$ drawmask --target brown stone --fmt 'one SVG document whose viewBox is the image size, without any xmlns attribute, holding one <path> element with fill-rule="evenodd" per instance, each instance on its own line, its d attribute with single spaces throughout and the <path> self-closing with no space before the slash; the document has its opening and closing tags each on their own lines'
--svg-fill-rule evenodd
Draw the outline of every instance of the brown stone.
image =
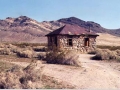
<svg viewBox="0 0 120 90">
<path fill-rule="evenodd" d="M 81 52 L 82 53 L 86 53 L 92 51 L 94 51 L 96 47 L 96 38 L 98 35 L 93 32 L 89 32 L 87 31 L 83 28 L 82 27 L 82 32 L 80 32 L 81 30 L 81 26 L 80 29 L 78 25 L 77 27 L 72 25 L 68 25 L 63 27 L 62 27 L 54 31 L 47 35 L 46 35 L 48 38 L 48 46 L 56 46 L 63 50 L 73 50 L 77 51 L 76 50 Z M 70 34 L 66 33 L 68 32 L 66 31 L 71 32 Z M 73 33 L 76 32 L 77 32 L 77 34 Z M 74 32 L 72 30 L 73 28 Z M 75 28 L 76 30 L 76 31 L 74 30 Z M 69 30 L 66 29 L 68 28 Z M 83 32 L 85 33 L 82 33 Z"/>
</svg>

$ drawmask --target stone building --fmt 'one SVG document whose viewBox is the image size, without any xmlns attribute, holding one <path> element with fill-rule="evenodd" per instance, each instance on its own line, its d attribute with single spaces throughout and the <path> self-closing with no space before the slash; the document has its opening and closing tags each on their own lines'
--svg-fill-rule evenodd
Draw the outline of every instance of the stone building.
<svg viewBox="0 0 120 90">
<path fill-rule="evenodd" d="M 89 29 L 89 30 L 85 28 L 75 25 L 70 25 L 68 24 L 64 26 L 46 35 L 48 38 L 48 47 L 56 45 L 55 46 L 61 49 L 70 50 L 75 50 L 79 51 L 83 53 L 91 51 L 94 51 L 96 47 L 96 38 L 98 35 Z"/>
</svg>

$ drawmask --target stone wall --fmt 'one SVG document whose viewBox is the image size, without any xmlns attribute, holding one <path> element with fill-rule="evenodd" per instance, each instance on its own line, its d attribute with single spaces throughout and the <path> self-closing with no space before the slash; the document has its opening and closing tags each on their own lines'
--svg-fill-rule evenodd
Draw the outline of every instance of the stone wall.
<svg viewBox="0 0 120 90">
<path fill-rule="evenodd" d="M 59 35 L 57 36 L 49 36 L 48 39 L 48 46 L 52 46 L 55 45 L 55 37 L 57 37 L 57 47 L 61 48 L 59 49 L 73 50 L 78 51 L 82 53 L 85 53 L 90 51 L 94 51 L 96 48 L 96 37 L 94 36 L 87 36 L 83 35 L 79 36 L 72 36 L 72 44 L 74 45 L 70 46 L 68 44 L 68 36 L 63 35 L 65 36 Z M 89 46 L 85 46 L 85 38 L 89 38 Z"/>
<path fill-rule="evenodd" d="M 89 52 L 90 51 L 94 51 L 96 47 L 96 37 L 90 36 L 85 37 L 87 36 L 74 36 L 72 37 L 72 41 L 73 45 L 71 46 L 68 45 L 68 37 L 66 36 L 59 36 L 57 37 L 58 39 L 58 43 L 60 44 L 58 44 L 61 49 L 74 50 L 79 51 L 83 53 Z M 89 46 L 84 46 L 84 41 L 85 43 L 84 38 L 89 38 Z"/>
</svg>

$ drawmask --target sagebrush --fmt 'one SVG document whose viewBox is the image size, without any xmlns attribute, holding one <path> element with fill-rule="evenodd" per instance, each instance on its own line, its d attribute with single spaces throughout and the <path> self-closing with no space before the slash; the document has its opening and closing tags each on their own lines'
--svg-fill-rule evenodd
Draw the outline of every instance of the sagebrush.
<svg viewBox="0 0 120 90">
<path fill-rule="evenodd" d="M 60 51 L 56 49 L 52 50 L 48 52 L 47 51 L 46 58 L 47 63 L 58 64 L 68 65 L 81 66 L 79 59 L 78 61 L 79 56 L 74 53 L 74 51 L 66 51 L 68 52 L 64 51 Z"/>
<path fill-rule="evenodd" d="M 115 60 L 120 61 L 120 53 L 119 55 L 120 50 L 111 51 L 108 49 L 99 49 L 96 51 L 96 55 L 93 57 L 92 58 L 92 59 L 101 60 Z"/>
</svg>

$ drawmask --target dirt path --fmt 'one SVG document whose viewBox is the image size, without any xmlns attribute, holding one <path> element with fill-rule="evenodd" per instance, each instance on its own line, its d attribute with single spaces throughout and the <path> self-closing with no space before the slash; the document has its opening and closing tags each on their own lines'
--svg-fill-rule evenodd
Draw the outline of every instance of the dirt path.
<svg viewBox="0 0 120 90">
<path fill-rule="evenodd" d="M 80 62 L 81 60 L 82 68 L 80 67 L 78 67 L 62 65 L 45 64 L 41 64 L 44 66 L 43 73 L 49 76 L 53 77 L 57 80 L 61 82 L 62 80 L 65 83 L 71 84 L 72 85 L 76 87 L 76 88 L 83 89 L 116 89 L 120 88 L 120 71 L 117 70 L 112 67 L 111 67 L 109 63 L 106 63 L 102 61 L 98 61 L 90 60 L 90 56 L 91 57 L 94 55 L 84 54 L 80 54 L 79 57 Z M 17 64 L 22 66 L 26 66 L 29 64 L 27 63 L 13 62 L 11 63 Z M 37 67 L 39 68 L 40 65 L 42 65 L 38 63 Z M 114 66 L 116 64 L 115 62 Z"/>
<path fill-rule="evenodd" d="M 70 66 L 66 67 L 64 65 L 64 67 L 60 65 L 56 67 L 55 65 L 47 65 L 45 68 L 45 73 L 49 74 L 51 76 L 55 77 L 59 80 L 61 80 L 67 83 L 69 83 L 73 85 L 77 88 L 88 89 L 92 88 L 93 89 L 107 89 L 111 88 L 113 89 L 120 88 L 120 72 L 116 70 L 109 66 L 110 65 L 106 63 L 101 61 L 96 61 L 90 60 L 90 56 L 91 57 L 94 55 L 82 54 L 80 55 L 79 56 L 79 61 L 80 59 L 82 66 L 82 70 L 81 68 L 73 67 Z"/>
<path fill-rule="evenodd" d="M 98 61 L 90 60 L 90 57 L 92 57 L 92 55 L 81 54 L 79 58 L 80 58 L 80 62 L 81 61 L 83 66 L 86 70 L 85 75 L 84 75 L 81 77 L 80 77 L 82 80 L 81 85 L 78 86 L 82 87 L 81 86 L 84 88 L 99 88 L 103 89 L 101 88 L 107 89 L 111 88 L 115 89 L 116 88 L 120 88 L 120 72 L 114 69 L 110 66 L 109 65 L 109 64 L 102 61 Z"/>
</svg>

